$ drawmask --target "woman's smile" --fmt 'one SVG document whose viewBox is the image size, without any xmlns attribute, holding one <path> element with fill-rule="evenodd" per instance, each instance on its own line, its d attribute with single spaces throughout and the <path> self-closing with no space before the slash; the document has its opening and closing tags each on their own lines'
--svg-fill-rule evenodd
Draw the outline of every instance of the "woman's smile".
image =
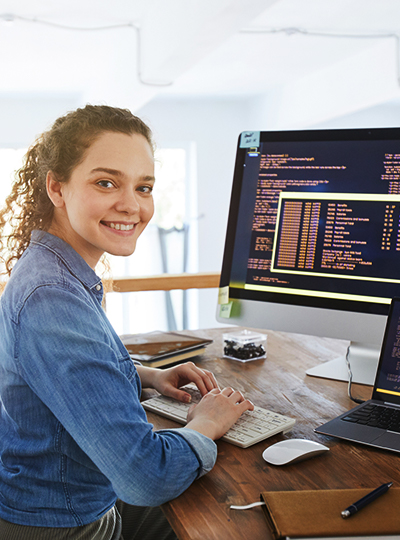
<svg viewBox="0 0 400 540">
<path fill-rule="evenodd" d="M 133 223 L 113 222 L 101 221 L 101 223 L 109 228 L 119 231 L 132 231 L 137 223 Z"/>
</svg>

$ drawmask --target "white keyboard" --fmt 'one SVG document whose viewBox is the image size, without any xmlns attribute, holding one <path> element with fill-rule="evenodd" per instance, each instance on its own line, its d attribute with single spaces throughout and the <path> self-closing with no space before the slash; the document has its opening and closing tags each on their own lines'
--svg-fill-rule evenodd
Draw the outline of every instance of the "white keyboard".
<svg viewBox="0 0 400 540">
<path fill-rule="evenodd" d="M 285 433 L 291 429 L 295 423 L 294 419 L 284 416 L 256 406 L 253 411 L 246 411 L 221 439 L 240 447 L 245 448 L 281 432 Z M 197 388 L 192 386 L 185 386 L 184 388 L 192 397 L 192 402 L 188 404 L 180 402 L 174 399 L 160 395 L 149 399 L 142 402 L 143 407 L 147 410 L 153 412 L 182 424 L 187 424 L 187 414 L 191 405 L 200 401 L 201 395 Z"/>
</svg>

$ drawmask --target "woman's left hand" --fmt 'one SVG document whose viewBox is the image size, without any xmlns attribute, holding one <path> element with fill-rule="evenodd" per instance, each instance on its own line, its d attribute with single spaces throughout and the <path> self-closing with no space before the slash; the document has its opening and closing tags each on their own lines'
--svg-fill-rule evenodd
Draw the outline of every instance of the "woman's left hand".
<svg viewBox="0 0 400 540">
<path fill-rule="evenodd" d="M 193 362 L 189 362 L 181 364 L 165 369 L 152 369 L 151 386 L 164 395 L 178 400 L 184 402 L 190 402 L 191 395 L 179 388 L 192 382 L 196 384 L 202 396 L 214 389 L 219 389 L 219 386 L 214 376 L 210 371 L 198 368 Z M 142 377 L 140 366 L 138 370 L 140 376 Z M 142 378 L 142 383 L 144 382 Z"/>
</svg>

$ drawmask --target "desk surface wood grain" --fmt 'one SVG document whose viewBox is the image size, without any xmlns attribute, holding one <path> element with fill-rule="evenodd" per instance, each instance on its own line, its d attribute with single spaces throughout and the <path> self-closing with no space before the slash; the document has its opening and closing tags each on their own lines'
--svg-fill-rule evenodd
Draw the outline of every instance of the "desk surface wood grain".
<svg viewBox="0 0 400 540">
<path fill-rule="evenodd" d="M 268 331 L 267 359 L 254 361 L 245 364 L 223 358 L 222 328 L 193 332 L 201 337 L 211 337 L 214 341 L 205 354 L 195 359 L 198 366 L 213 371 L 221 385 L 237 388 L 257 405 L 296 418 L 296 425 L 287 435 L 278 435 L 246 449 L 242 449 L 218 440 L 218 461 L 211 472 L 195 482 L 183 495 L 162 506 L 179 539 L 219 540 L 272 539 L 261 507 L 244 511 L 231 510 L 230 505 L 244 505 L 259 500 L 261 491 L 277 490 L 335 489 L 348 488 L 372 488 L 391 480 L 400 484 L 400 457 L 396 454 L 346 442 L 316 434 L 314 428 L 356 405 L 347 397 L 347 383 L 310 377 L 305 374 L 306 369 L 345 354 L 348 342 Z M 269 466 L 262 458 L 262 451 L 268 446 L 285 438 L 306 438 L 320 442 L 330 447 L 330 452 L 306 461 L 281 467 Z M 148 417 L 156 429 L 178 426 L 173 422 L 149 413 Z M 370 398 L 373 388 L 354 384 L 353 395 L 366 399 Z"/>
</svg>

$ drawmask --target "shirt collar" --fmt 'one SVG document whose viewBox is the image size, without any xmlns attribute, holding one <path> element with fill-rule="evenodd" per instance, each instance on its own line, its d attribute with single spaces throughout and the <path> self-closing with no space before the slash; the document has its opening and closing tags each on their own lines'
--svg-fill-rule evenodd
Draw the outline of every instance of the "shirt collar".
<svg viewBox="0 0 400 540">
<path fill-rule="evenodd" d="M 31 245 L 39 245 L 55 253 L 64 263 L 72 274 L 87 287 L 92 290 L 97 295 L 102 296 L 103 290 L 101 280 L 93 270 L 79 254 L 66 242 L 60 238 L 47 232 L 40 230 L 34 230 L 31 234 Z"/>
</svg>

